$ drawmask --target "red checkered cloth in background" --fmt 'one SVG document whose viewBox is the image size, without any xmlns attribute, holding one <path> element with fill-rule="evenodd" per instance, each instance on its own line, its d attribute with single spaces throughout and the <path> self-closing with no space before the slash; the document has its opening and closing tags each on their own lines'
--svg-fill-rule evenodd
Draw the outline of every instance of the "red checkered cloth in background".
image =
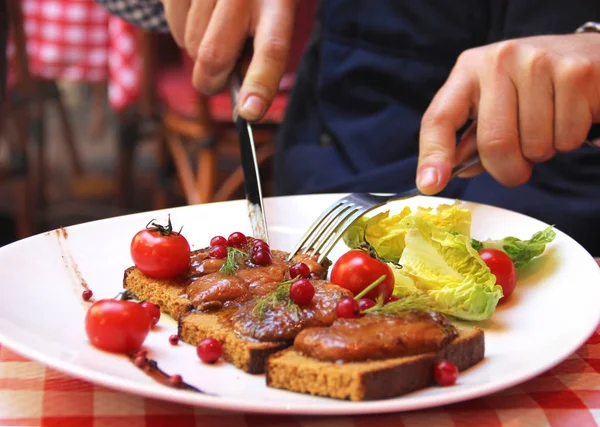
<svg viewBox="0 0 600 427">
<path fill-rule="evenodd" d="M 132 25 L 121 19 L 110 14 L 91 0 L 23 0 L 22 5 L 30 69 L 32 75 L 46 79 L 108 84 L 110 105 L 116 110 L 120 110 L 132 104 L 138 99 L 141 88 L 142 59 L 138 53 L 136 29 Z M 9 45 L 9 57 L 13 58 L 15 45 Z M 9 77 L 9 88 L 15 81 L 15 76 L 13 72 Z"/>
<path fill-rule="evenodd" d="M 39 363 L 22 358 L 6 348 L 0 347 L 0 426 L 25 425 L 29 426 L 100 427 L 188 426 L 267 427 L 386 427 L 471 426 L 475 427 L 500 426 L 524 426 L 581 427 L 596 426 L 600 420 L 600 329 L 588 341 L 578 352 L 555 368 L 536 378 L 521 385 L 493 395 L 460 404 L 418 412 L 365 416 L 331 417 L 304 417 L 259 415 L 219 412 L 148 399 L 111 390 L 64 375 Z"/>
</svg>

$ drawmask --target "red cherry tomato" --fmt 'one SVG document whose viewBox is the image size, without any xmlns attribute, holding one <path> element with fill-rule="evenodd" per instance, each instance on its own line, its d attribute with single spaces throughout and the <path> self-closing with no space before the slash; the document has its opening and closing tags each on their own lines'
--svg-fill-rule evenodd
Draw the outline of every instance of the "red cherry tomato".
<svg viewBox="0 0 600 427">
<path fill-rule="evenodd" d="M 434 368 L 434 377 L 437 383 L 442 386 L 449 386 L 455 384 L 459 373 L 456 365 L 449 361 L 445 360 L 441 360 Z"/>
<path fill-rule="evenodd" d="M 91 306 L 86 314 L 85 323 L 86 332 L 90 341 L 95 347 L 109 352 L 124 353 L 139 349 L 148 335 L 151 325 L 151 319 L 147 309 L 137 302 L 111 299 L 98 300 Z"/>
<path fill-rule="evenodd" d="M 493 249 L 481 249 L 479 254 L 496 278 L 496 283 L 502 287 L 503 291 L 503 296 L 500 300 L 500 302 L 506 301 L 512 294 L 517 284 L 517 273 L 514 264 L 508 255 L 501 250 Z"/>
<path fill-rule="evenodd" d="M 167 227 L 157 225 L 153 228 L 148 228 L 140 231 L 133 237 L 130 248 L 130 253 L 136 267 L 148 277 L 159 279 L 165 279 L 172 278 L 182 273 L 190 265 L 190 255 L 191 251 L 188 241 L 183 235 L 172 231 L 170 221 Z"/>
<path fill-rule="evenodd" d="M 156 325 L 160 319 L 161 315 L 160 307 L 157 305 L 146 301 L 139 304 L 147 310 L 151 320 L 151 327 L 157 326 Z"/>
<path fill-rule="evenodd" d="M 382 276 L 386 275 L 384 281 L 368 293 L 365 297 L 376 300 L 379 295 L 383 295 L 384 302 L 390 297 L 393 291 L 394 285 L 394 277 L 391 268 L 386 264 L 370 256 L 367 252 L 360 250 L 351 250 L 340 257 L 333 266 L 331 272 L 331 282 L 337 285 L 345 288 L 352 292 L 355 296 Z"/>
</svg>

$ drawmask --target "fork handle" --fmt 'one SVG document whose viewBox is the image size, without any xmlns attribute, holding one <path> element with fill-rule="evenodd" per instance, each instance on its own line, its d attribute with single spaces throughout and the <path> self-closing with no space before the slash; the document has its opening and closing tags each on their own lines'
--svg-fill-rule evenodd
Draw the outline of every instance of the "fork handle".
<svg viewBox="0 0 600 427">
<path fill-rule="evenodd" d="M 480 158 L 478 154 L 475 154 L 475 155 L 464 162 L 456 166 L 452 169 L 451 178 L 453 178 L 460 174 L 471 167 L 479 163 L 480 163 Z"/>
</svg>

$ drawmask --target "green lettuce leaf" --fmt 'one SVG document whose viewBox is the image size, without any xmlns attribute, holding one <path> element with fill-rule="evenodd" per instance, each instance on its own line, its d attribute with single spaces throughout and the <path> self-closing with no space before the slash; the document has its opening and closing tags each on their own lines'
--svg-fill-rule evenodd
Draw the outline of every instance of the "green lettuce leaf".
<svg viewBox="0 0 600 427">
<path fill-rule="evenodd" d="M 471 225 L 471 213 L 469 209 L 464 208 L 460 208 L 460 201 L 453 204 L 444 204 L 440 205 L 435 208 L 430 208 L 418 207 L 415 215 L 431 223 L 437 227 L 455 234 L 458 233 L 468 237 L 470 237 Z"/>
<path fill-rule="evenodd" d="M 460 208 L 458 202 L 454 204 L 444 204 L 435 208 L 428 208 L 420 207 L 413 213 L 409 207 L 405 207 L 399 214 L 390 215 L 389 211 L 383 212 L 371 217 L 361 217 L 346 231 L 343 237 L 344 243 L 350 248 L 357 248 L 367 245 L 375 248 L 378 256 L 393 263 L 397 263 L 405 247 L 405 234 L 407 230 L 401 226 L 402 220 L 412 215 L 422 219 L 444 230 L 454 233 L 458 233 L 470 237 L 471 214 L 468 209 Z"/>
<path fill-rule="evenodd" d="M 402 269 L 394 268 L 395 282 L 394 294 L 400 298 L 409 296 L 413 298 L 422 293 L 427 294 L 431 302 L 430 309 L 465 320 L 485 320 L 492 316 L 499 300 L 502 296 L 502 288 L 496 284 L 496 279 L 474 248 L 466 236 L 444 230 L 416 216 L 411 216 L 402 221 L 402 226 L 407 230 L 405 236 L 405 247 L 399 260 Z M 424 299 L 419 297 L 418 301 L 422 306 Z"/>
<path fill-rule="evenodd" d="M 471 241 L 472 246 L 477 250 L 486 249 L 497 249 L 506 253 L 512 260 L 517 269 L 521 268 L 530 263 L 536 257 L 541 255 L 545 250 L 547 244 L 553 241 L 556 235 L 552 225 L 545 229 L 536 233 L 528 240 L 521 240 L 515 237 L 509 237 L 499 240 L 493 240 L 489 239 L 485 241 L 480 241 L 473 239 Z"/>
</svg>

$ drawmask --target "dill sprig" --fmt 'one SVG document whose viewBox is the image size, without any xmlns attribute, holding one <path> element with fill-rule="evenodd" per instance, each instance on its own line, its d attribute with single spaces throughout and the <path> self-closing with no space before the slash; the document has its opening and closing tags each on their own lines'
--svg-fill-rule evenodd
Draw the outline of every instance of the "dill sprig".
<svg viewBox="0 0 600 427">
<path fill-rule="evenodd" d="M 227 257 L 225 262 L 219 270 L 222 274 L 229 275 L 233 275 L 239 268 L 239 257 L 247 257 L 248 255 L 247 253 L 236 248 L 232 247 L 227 247 Z"/>
<path fill-rule="evenodd" d="M 415 309 L 420 310 L 431 310 L 435 305 L 435 301 L 432 297 L 425 293 L 409 294 L 396 301 L 390 302 L 386 304 L 385 303 L 382 298 L 378 298 L 375 306 L 363 311 L 363 313 L 384 314 L 398 314 L 404 311 Z"/>
<path fill-rule="evenodd" d="M 253 314 L 258 320 L 262 320 L 269 309 L 275 306 L 285 304 L 294 313 L 297 318 L 301 308 L 292 300 L 290 296 L 291 280 L 289 280 L 284 282 L 270 293 L 257 299 L 253 310 Z"/>
</svg>

